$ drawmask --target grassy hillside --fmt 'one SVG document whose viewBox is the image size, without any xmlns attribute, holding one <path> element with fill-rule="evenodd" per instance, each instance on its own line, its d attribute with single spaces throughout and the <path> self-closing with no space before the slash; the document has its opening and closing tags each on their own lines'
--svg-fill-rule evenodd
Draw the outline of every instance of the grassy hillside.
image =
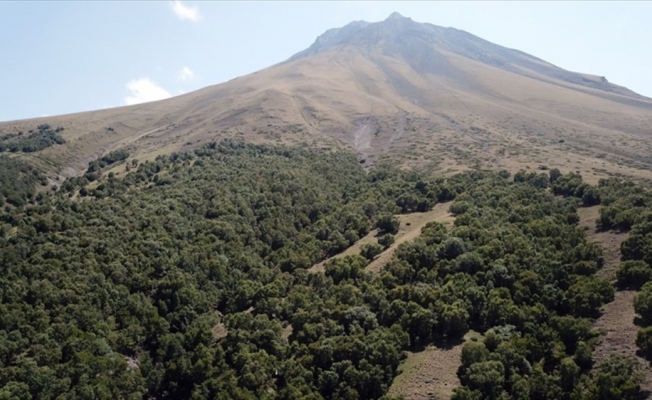
<svg viewBox="0 0 652 400">
<path fill-rule="evenodd" d="M 234 80 L 170 99 L 140 105 L 29 120 L 0 123 L 0 136 L 33 130 L 42 123 L 66 129 L 61 133 L 65 143 L 25 156 L 51 178 L 76 176 L 84 172 L 89 162 L 113 150 L 124 149 L 140 160 L 152 160 L 159 155 L 195 149 L 215 140 L 234 138 L 256 143 L 298 145 L 314 149 L 348 149 L 369 167 L 380 162 L 450 174 L 476 167 L 517 171 L 522 168 L 534 170 L 542 165 L 568 172 L 579 172 L 593 184 L 600 178 L 625 176 L 650 181 L 652 168 L 650 127 L 652 123 L 652 101 L 595 76 L 566 71 L 523 53 L 501 47 L 460 31 L 419 24 L 401 17 L 376 24 L 359 24 L 339 35 L 334 43 L 302 53 L 285 62 Z"/>
</svg>

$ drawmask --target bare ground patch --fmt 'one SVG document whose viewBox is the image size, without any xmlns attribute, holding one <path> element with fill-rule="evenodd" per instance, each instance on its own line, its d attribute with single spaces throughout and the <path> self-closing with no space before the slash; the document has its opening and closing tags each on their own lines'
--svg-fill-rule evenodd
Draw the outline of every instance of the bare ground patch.
<svg viewBox="0 0 652 400">
<path fill-rule="evenodd" d="M 213 327 L 211 331 L 213 336 L 216 340 L 219 340 L 227 336 L 228 334 L 227 328 L 226 328 L 224 323 L 220 322 Z"/>
</svg>

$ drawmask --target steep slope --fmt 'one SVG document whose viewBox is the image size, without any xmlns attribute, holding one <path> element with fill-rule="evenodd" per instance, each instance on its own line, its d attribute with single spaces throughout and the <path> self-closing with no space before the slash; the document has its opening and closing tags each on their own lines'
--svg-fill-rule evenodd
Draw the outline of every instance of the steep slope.
<svg viewBox="0 0 652 400">
<path fill-rule="evenodd" d="M 81 172 L 91 160 L 112 149 L 127 148 L 135 158 L 143 159 L 195 147 L 220 137 L 237 137 L 256 142 L 288 143 L 323 149 L 343 147 L 354 150 L 369 166 L 378 160 L 389 160 L 407 167 L 417 166 L 443 172 L 476 167 L 508 169 L 536 168 L 540 165 L 581 172 L 590 182 L 604 176 L 622 174 L 637 178 L 652 179 L 652 143 L 649 130 L 652 125 L 652 100 L 608 82 L 605 78 L 566 71 L 530 55 L 496 45 L 460 30 L 415 22 L 396 13 L 380 23 L 355 22 L 322 34 L 313 45 L 284 62 L 247 76 L 167 100 L 128 107 L 0 124 L 0 134 L 30 129 L 43 122 L 64 127 L 67 144 L 27 156 L 54 175 L 72 176 Z"/>
</svg>

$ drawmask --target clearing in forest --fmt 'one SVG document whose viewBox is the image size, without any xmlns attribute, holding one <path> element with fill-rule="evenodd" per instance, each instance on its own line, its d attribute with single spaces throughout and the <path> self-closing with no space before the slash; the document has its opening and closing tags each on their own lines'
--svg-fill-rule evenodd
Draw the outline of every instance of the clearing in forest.
<svg viewBox="0 0 652 400">
<path fill-rule="evenodd" d="M 454 216 L 448 212 L 451 202 L 436 204 L 432 210 L 426 212 L 396 215 L 400 222 L 400 226 L 395 238 L 395 242 L 387 249 L 375 258 L 366 268 L 368 272 L 376 273 L 380 271 L 385 264 L 390 260 L 396 249 L 400 244 L 414 239 L 419 236 L 423 227 L 429 222 L 439 222 L 451 227 L 454 220 Z M 375 243 L 378 230 L 374 229 L 365 236 L 344 251 L 311 267 L 309 271 L 316 272 L 323 272 L 325 264 L 332 259 L 356 254 L 360 254 L 361 247 L 366 244 Z"/>
<path fill-rule="evenodd" d="M 445 399 L 451 398 L 453 390 L 461 384 L 456 373 L 461 365 L 461 353 L 463 344 L 469 340 L 481 338 L 481 334 L 471 331 L 465 335 L 464 341 L 452 345 L 429 346 L 418 352 L 407 352 L 407 358 L 399 367 L 400 374 L 394 379 L 388 393 L 392 396 L 402 396 L 407 400 L 422 400 Z"/>
<path fill-rule="evenodd" d="M 400 244 L 413 240 L 420 235 L 422 228 L 429 222 L 439 222 L 449 227 L 454 223 L 454 216 L 448 210 L 450 206 L 451 202 L 445 203 L 439 203 L 434 206 L 432 210 L 422 213 L 414 213 L 399 216 L 400 222 L 399 230 L 395 237 L 395 242 L 387 249 L 370 262 L 366 268 L 367 272 L 375 273 L 379 273 L 391 258 Z"/>
<path fill-rule="evenodd" d="M 640 370 L 644 375 L 645 379 L 642 385 L 643 391 L 652 391 L 652 371 L 648 362 L 635 355 L 638 348 L 635 342 L 638 328 L 635 323 L 636 315 L 633 304 L 635 291 L 616 289 L 614 301 L 603 305 L 601 317 L 594 323 L 593 328 L 604 333 L 595 347 L 593 356 L 596 365 L 598 365 L 611 354 L 618 354 L 629 357 L 634 357 L 638 359 Z M 589 240 L 603 245 L 605 262 L 602 269 L 596 274 L 616 285 L 616 273 L 620 260 L 620 245 L 626 238 L 627 234 L 610 231 L 598 231 L 596 226 L 600 205 L 577 209 L 580 220 L 579 226 L 585 229 Z"/>
</svg>

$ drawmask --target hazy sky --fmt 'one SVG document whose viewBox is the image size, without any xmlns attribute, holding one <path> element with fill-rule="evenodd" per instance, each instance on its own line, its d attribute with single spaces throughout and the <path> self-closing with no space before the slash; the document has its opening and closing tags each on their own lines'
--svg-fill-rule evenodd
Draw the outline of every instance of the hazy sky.
<svg viewBox="0 0 652 400">
<path fill-rule="evenodd" d="M 0 2 L 0 121 L 61 114 L 130 104 L 177 95 L 244 75 L 282 61 L 311 45 L 316 37 L 328 29 L 342 26 L 354 20 L 381 21 L 395 10 L 416 21 L 461 29 L 495 43 L 529 53 L 568 70 L 604 76 L 611 82 L 652 98 L 652 2 L 276 2 L 35 2 Z"/>
</svg>

